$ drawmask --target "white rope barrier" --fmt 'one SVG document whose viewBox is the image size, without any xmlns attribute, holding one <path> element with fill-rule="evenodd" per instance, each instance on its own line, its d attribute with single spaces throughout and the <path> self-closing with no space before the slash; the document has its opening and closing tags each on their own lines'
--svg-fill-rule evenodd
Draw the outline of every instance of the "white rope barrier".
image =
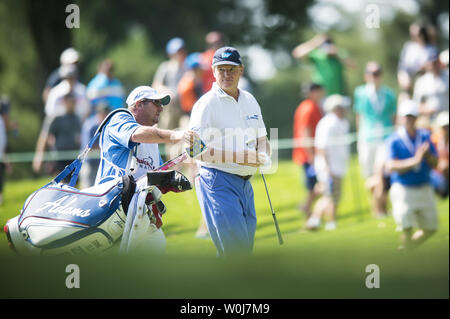
<svg viewBox="0 0 450 319">
<path fill-rule="evenodd" d="M 291 149 L 298 147 L 310 147 L 314 146 L 314 138 L 304 138 L 298 139 L 286 138 L 284 139 L 279 139 L 275 141 L 271 141 L 272 148 L 278 150 Z M 78 156 L 81 150 L 69 150 L 67 151 L 48 151 L 43 153 L 43 161 L 73 160 Z M 21 163 L 32 162 L 36 152 L 17 152 L 7 154 L 8 161 L 11 163 Z M 356 132 L 340 137 L 331 139 L 329 145 L 350 145 L 357 142 L 358 138 Z M 92 150 L 89 154 L 87 159 L 96 159 L 100 158 L 100 154 L 99 150 Z M 164 150 L 160 150 L 162 156 L 164 156 Z"/>
</svg>

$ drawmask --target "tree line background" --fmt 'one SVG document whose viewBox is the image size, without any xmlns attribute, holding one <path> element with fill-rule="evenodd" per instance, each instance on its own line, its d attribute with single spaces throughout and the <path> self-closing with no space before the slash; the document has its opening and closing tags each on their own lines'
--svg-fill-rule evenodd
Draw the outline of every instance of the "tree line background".
<svg viewBox="0 0 450 319">
<path fill-rule="evenodd" d="M 96 0 L 59 1 L 55 0 L 1 0 L 0 5 L 0 94 L 7 94 L 11 101 L 11 119 L 19 123 L 19 132 L 9 136 L 9 152 L 33 152 L 43 116 L 42 90 L 49 73 L 59 66 L 59 56 L 64 49 L 71 46 L 77 49 L 82 55 L 80 66 L 81 82 L 85 85 L 96 73 L 99 62 L 108 57 L 115 62 L 115 74 L 122 82 L 128 92 L 137 85 L 150 84 L 159 63 L 166 59 L 165 46 L 169 39 L 176 36 L 184 38 L 189 52 L 205 50 L 204 38 L 207 32 L 214 30 L 222 31 L 226 36 L 228 44 L 240 48 L 258 44 L 272 54 L 277 73 L 272 78 L 262 81 L 251 79 L 254 89 L 254 94 L 260 103 L 267 128 L 278 128 L 280 138 L 291 138 L 293 115 L 302 98 L 301 86 L 308 83 L 311 68 L 307 63 L 296 61 L 290 56 L 290 52 L 298 43 L 308 40 L 318 32 L 327 32 L 355 63 L 355 68 L 346 71 L 347 94 L 351 96 L 355 87 L 363 82 L 363 70 L 367 61 L 375 60 L 381 63 L 384 69 L 384 82 L 397 91 L 396 74 L 398 57 L 403 43 L 409 39 L 408 30 L 409 24 L 415 21 L 421 21 L 439 26 L 442 13 L 447 13 L 448 26 L 448 1 L 414 0 L 419 7 L 419 14 L 412 15 L 397 9 L 389 21 L 382 20 L 378 29 L 369 30 L 364 24 L 365 12 L 358 14 L 348 14 L 336 1 L 249 0 L 191 1 L 173 0 L 118 0 L 114 1 Z M 310 11 L 318 2 L 333 6 L 342 15 L 340 20 L 324 29 L 319 26 Z M 64 23 L 68 15 L 65 11 L 66 6 L 73 3 L 80 7 L 80 28 L 68 29 Z M 439 33 L 441 49 L 448 48 L 448 34 Z M 289 157 L 291 150 L 280 151 L 280 157 Z M 252 65 L 252 60 L 244 57 L 246 66 Z M 380 6 L 390 6 L 383 2 Z"/>
</svg>

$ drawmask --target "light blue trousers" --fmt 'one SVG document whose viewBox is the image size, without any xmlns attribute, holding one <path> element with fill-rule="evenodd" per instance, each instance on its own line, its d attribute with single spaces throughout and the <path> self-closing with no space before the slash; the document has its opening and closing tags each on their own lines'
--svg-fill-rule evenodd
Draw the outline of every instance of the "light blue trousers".
<svg viewBox="0 0 450 319">
<path fill-rule="evenodd" d="M 199 172 L 199 176 L 195 179 L 197 196 L 203 216 L 206 222 L 208 229 L 219 255 L 224 256 L 242 254 L 251 254 L 253 247 L 257 220 L 254 205 L 254 196 L 251 183 L 235 175 L 224 172 L 216 169 L 201 167 Z"/>
</svg>

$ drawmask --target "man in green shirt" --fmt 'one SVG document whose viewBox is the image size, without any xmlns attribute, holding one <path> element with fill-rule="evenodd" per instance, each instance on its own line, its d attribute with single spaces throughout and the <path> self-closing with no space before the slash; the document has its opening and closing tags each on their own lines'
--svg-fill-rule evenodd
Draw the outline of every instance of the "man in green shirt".
<svg viewBox="0 0 450 319">
<path fill-rule="evenodd" d="M 312 77 L 312 81 L 323 86 L 327 95 L 338 94 L 345 95 L 344 64 L 345 62 L 338 53 L 338 49 L 330 37 L 320 34 L 310 40 L 298 45 L 297 47 L 293 49 L 292 54 L 295 58 L 300 59 L 306 57 L 314 64 L 314 71 Z"/>
</svg>

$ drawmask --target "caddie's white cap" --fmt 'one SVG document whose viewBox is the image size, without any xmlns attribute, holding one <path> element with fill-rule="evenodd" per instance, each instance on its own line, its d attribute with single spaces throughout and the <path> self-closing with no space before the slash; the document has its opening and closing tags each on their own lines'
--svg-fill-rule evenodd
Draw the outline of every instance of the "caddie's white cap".
<svg viewBox="0 0 450 319">
<path fill-rule="evenodd" d="M 401 116 L 405 116 L 409 115 L 417 117 L 419 114 L 419 108 L 418 104 L 414 101 L 409 99 L 402 101 L 399 106 L 398 115 Z"/>
<path fill-rule="evenodd" d="M 128 96 L 126 100 L 127 105 L 130 106 L 143 99 L 160 100 L 162 105 L 166 105 L 170 103 L 170 95 L 164 94 L 160 94 L 153 88 L 149 86 L 139 86 L 134 89 Z"/>
<path fill-rule="evenodd" d="M 338 94 L 334 94 L 327 97 L 324 103 L 324 109 L 326 112 L 330 112 L 334 110 L 335 108 L 341 106 L 339 107 L 347 108 L 350 106 L 351 102 L 350 98 Z"/>
<path fill-rule="evenodd" d="M 447 111 L 443 111 L 439 113 L 435 120 L 436 124 L 440 127 L 448 126 L 449 124 L 449 112 Z"/>
<path fill-rule="evenodd" d="M 79 61 L 80 56 L 78 52 L 73 48 L 66 48 L 62 53 L 60 57 L 60 63 L 61 65 L 68 64 L 72 64 L 77 62 L 78 61 Z"/>
</svg>

